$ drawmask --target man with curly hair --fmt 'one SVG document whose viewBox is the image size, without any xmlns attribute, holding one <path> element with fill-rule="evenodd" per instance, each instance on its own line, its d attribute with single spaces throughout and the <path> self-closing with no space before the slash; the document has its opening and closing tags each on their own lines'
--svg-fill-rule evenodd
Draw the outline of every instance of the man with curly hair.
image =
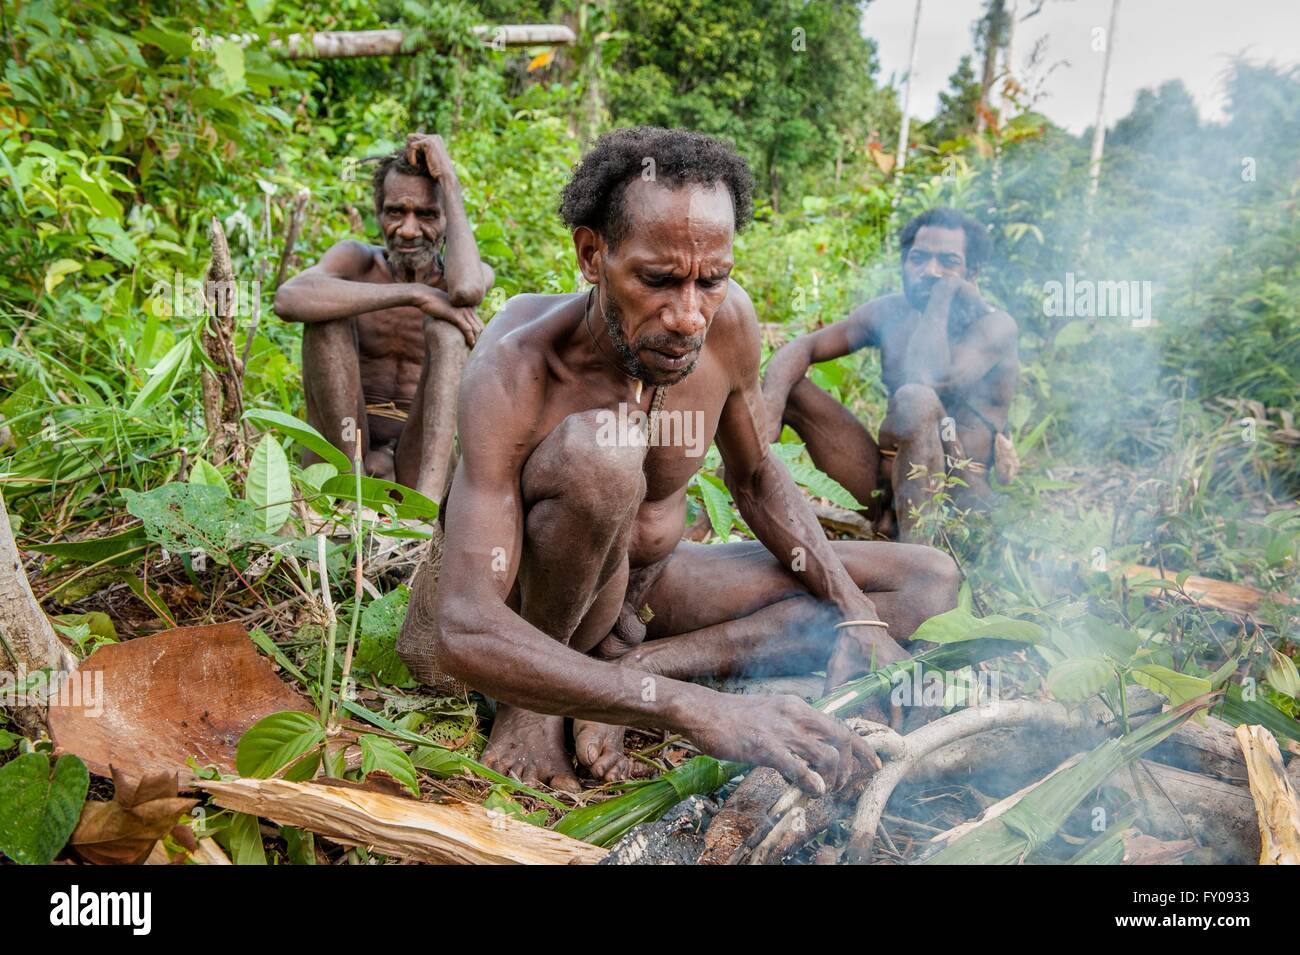
<svg viewBox="0 0 1300 955">
<path fill-rule="evenodd" d="M 688 737 L 703 753 L 775 768 L 809 793 L 842 787 L 857 768 L 878 766 L 874 753 L 850 729 L 792 696 L 731 696 L 683 680 L 702 675 L 826 671 L 828 687 L 908 654 L 899 646 L 925 618 L 954 606 L 958 576 L 950 558 L 929 548 L 873 543 L 830 543 L 783 463 L 769 451 L 759 376 L 759 330 L 753 305 L 731 277 L 734 233 L 751 217 L 751 176 L 744 161 L 719 140 L 685 130 L 636 128 L 605 134 L 575 169 L 560 204 L 589 291 L 513 297 L 488 326 L 462 379 L 459 432 L 463 451 L 441 519 L 445 530 L 436 558 L 418 574 L 398 650 L 425 682 L 447 673 L 499 701 L 485 763 L 528 782 L 578 790 L 564 717 L 571 717 L 576 760 L 596 780 L 625 779 L 634 769 L 623 749 L 623 726 L 666 729 Z M 682 542 L 689 485 L 715 439 L 734 500 L 757 540 L 706 546 Z"/>
</svg>

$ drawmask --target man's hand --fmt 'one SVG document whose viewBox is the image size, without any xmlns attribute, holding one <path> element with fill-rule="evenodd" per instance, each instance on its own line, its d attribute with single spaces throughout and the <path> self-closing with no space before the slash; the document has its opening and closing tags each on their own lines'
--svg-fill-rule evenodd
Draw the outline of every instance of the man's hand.
<svg viewBox="0 0 1300 955">
<path fill-rule="evenodd" d="M 894 641 L 886 627 L 870 625 L 839 628 L 834 649 L 827 664 L 825 693 L 829 694 L 837 687 L 870 671 L 910 657 L 908 653 Z M 865 595 L 859 593 L 857 598 L 852 598 L 848 604 L 839 608 L 845 620 L 879 620 L 874 605 Z"/>
<path fill-rule="evenodd" d="M 947 277 L 938 282 L 932 294 L 942 296 L 941 300 L 950 302 L 949 320 L 950 326 L 956 330 L 963 330 L 992 308 L 983 299 L 973 282 L 954 277 Z"/>
<path fill-rule="evenodd" d="M 419 158 L 423 157 L 425 166 L 433 179 L 442 181 L 448 178 L 454 178 L 454 170 L 444 142 L 440 135 L 416 133 L 408 136 L 406 147 L 406 160 L 413 165 L 418 165 Z"/>
<path fill-rule="evenodd" d="M 864 771 L 873 772 L 882 766 L 870 744 L 840 721 L 819 712 L 796 696 L 725 696 L 716 709 L 710 708 L 686 734 L 702 751 L 719 758 L 774 768 L 809 795 L 820 796 L 843 787 L 854 776 Z"/>
<path fill-rule="evenodd" d="M 415 284 L 412 289 L 416 307 L 432 318 L 449 322 L 460 329 L 469 347 L 473 348 L 483 327 L 473 308 L 453 306 L 445 292 L 430 286 Z"/>
</svg>

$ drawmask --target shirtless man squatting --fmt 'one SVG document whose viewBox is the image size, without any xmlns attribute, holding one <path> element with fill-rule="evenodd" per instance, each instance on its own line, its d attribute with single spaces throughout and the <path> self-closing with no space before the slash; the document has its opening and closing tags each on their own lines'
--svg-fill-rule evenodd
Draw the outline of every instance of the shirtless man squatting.
<svg viewBox="0 0 1300 955">
<path fill-rule="evenodd" d="M 597 780 L 623 779 L 632 773 L 622 742 L 624 726 L 671 730 L 712 756 L 773 767 L 808 793 L 821 794 L 880 763 L 859 736 L 794 696 L 731 695 L 684 681 L 702 675 L 825 670 L 827 688 L 908 655 L 900 646 L 923 620 L 954 607 L 959 575 L 950 557 L 930 548 L 890 543 L 830 542 L 780 459 L 768 451 L 768 425 L 759 383 L 760 333 L 751 300 L 731 277 L 734 233 L 750 217 L 752 179 L 744 160 L 713 138 L 683 130 L 637 128 L 604 135 L 572 173 L 560 208 L 589 292 L 516 296 L 488 324 L 464 373 L 458 417 L 462 453 L 440 521 L 445 532 L 435 558 L 417 575 L 398 649 L 416 677 L 430 683 L 447 673 L 499 702 L 484 763 L 529 783 L 579 791 L 564 718 L 571 717 L 576 760 Z M 728 486 L 756 541 L 702 545 L 682 542 L 688 485 L 713 440 L 721 451 Z M 704 440 L 660 440 L 621 440 L 611 420 L 654 412 L 697 416 Z"/>
</svg>

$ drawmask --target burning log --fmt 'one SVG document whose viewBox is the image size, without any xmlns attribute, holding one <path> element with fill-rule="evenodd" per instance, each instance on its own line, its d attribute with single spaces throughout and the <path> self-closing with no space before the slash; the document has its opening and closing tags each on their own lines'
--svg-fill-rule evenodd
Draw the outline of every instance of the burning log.
<svg viewBox="0 0 1300 955">
<path fill-rule="evenodd" d="M 1171 733 L 1177 726 L 1208 705 L 1213 694 L 1187 703 L 1151 720 L 1127 736 L 1107 740 L 1081 758 L 1076 765 L 1062 769 L 1031 789 L 996 818 L 987 820 L 926 860 L 930 864 L 1008 864 L 1022 860 L 1053 837 L 1067 817 L 1088 793 Z M 860 853 L 865 847 L 855 839 L 849 846 Z"/>
<path fill-rule="evenodd" d="M 458 803 L 439 805 L 362 789 L 331 785 L 326 782 L 300 783 L 277 779 L 239 779 L 221 782 L 204 780 L 201 785 L 221 807 L 313 831 L 344 845 L 370 847 L 379 853 L 419 862 L 463 864 L 595 864 L 605 857 L 607 851 L 481 806 Z"/>
<path fill-rule="evenodd" d="M 1224 864 L 1252 864 L 1259 856 L 1259 833 L 1255 823 L 1254 805 L 1249 792 L 1243 787 L 1143 758 L 1133 764 L 1134 773 L 1127 770 L 1115 773 L 1107 782 L 1143 804 L 1143 830 L 1161 839 L 1176 839 L 1191 834 L 1202 845 L 1213 847 L 1217 862 Z"/>
</svg>

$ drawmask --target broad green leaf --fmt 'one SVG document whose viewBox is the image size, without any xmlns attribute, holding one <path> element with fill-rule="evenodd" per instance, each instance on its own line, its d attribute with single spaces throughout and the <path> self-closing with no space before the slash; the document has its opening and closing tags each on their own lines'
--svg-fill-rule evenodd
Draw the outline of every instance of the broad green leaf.
<svg viewBox="0 0 1300 955">
<path fill-rule="evenodd" d="M 328 462 L 317 462 L 302 469 L 299 475 L 299 482 L 315 494 L 320 492 L 321 485 L 330 478 L 338 475 L 338 469 L 332 464 Z"/>
<path fill-rule="evenodd" d="M 1137 667 L 1129 671 L 1134 681 L 1148 689 L 1166 696 L 1173 707 L 1210 692 L 1211 684 L 1209 679 L 1188 675 L 1157 664 L 1149 664 Z"/>
<path fill-rule="evenodd" d="M 1044 629 L 1037 624 L 1000 615 L 978 618 L 967 607 L 959 606 L 951 610 L 927 619 L 915 631 L 912 638 L 940 644 L 987 638 L 1010 640 L 1033 644 L 1041 642 L 1045 635 Z"/>
<path fill-rule="evenodd" d="M 246 731 L 237 743 L 236 768 L 242 777 L 269 778 L 324 741 L 324 730 L 315 716 L 299 711 L 283 711 L 264 717 Z"/>
<path fill-rule="evenodd" d="M 230 823 L 221 833 L 226 842 L 226 847 L 235 865 L 268 865 L 258 820 L 256 816 L 243 813 L 234 813 Z"/>
<path fill-rule="evenodd" d="M 275 437 L 267 433 L 254 450 L 250 464 L 245 489 L 246 500 L 256 509 L 258 528 L 268 533 L 273 533 L 283 526 L 291 511 L 292 491 L 288 460 Z"/>
<path fill-rule="evenodd" d="M 265 24 L 276 6 L 276 0 L 247 0 L 247 5 L 250 12 L 258 24 Z"/>
<path fill-rule="evenodd" d="M 66 614 L 49 618 L 65 626 L 72 627 L 83 625 L 87 628 L 87 633 L 105 640 L 117 641 L 117 634 L 112 619 L 105 613 L 101 611 L 93 611 L 80 614 Z"/>
<path fill-rule="evenodd" d="M 190 34 L 164 28 L 155 24 L 135 32 L 131 35 L 141 42 L 154 45 L 176 58 L 182 58 L 188 56 L 192 51 L 193 39 Z"/>
<path fill-rule="evenodd" d="M 230 497 L 230 489 L 225 479 L 217 468 L 203 458 L 197 458 L 194 462 L 189 477 L 189 483 L 199 485 L 218 487 L 225 491 L 226 495 Z"/>
<path fill-rule="evenodd" d="M 359 622 L 360 635 L 357 647 L 355 665 L 373 674 L 385 682 L 395 686 L 408 688 L 418 685 L 395 650 L 396 640 L 406 615 L 409 593 L 407 586 L 401 584 L 392 591 L 365 606 Z"/>
<path fill-rule="evenodd" d="M 281 826 L 280 833 L 285 842 L 289 863 L 293 865 L 316 865 L 314 834 L 309 831 L 289 826 Z"/>
<path fill-rule="evenodd" d="M 1091 614 L 1084 616 L 1084 628 L 1094 644 L 1106 655 L 1119 664 L 1125 664 L 1131 660 L 1136 653 L 1141 643 L 1141 637 L 1132 630 L 1109 623 Z"/>
<path fill-rule="evenodd" d="M 78 541 L 43 543 L 22 543 L 25 549 L 47 554 L 58 558 L 85 563 L 116 562 L 115 558 L 134 558 L 148 542 L 144 526 L 136 526 L 112 535 Z"/>
<path fill-rule="evenodd" d="M 332 444 L 318 431 L 309 424 L 293 416 L 280 411 L 269 409 L 250 409 L 244 413 L 243 418 L 265 427 L 272 428 L 292 438 L 299 444 L 315 453 L 324 461 L 331 463 L 339 473 L 350 473 L 353 468 L 352 462 L 348 456 Z"/>
<path fill-rule="evenodd" d="M 245 78 L 245 59 L 243 47 L 238 43 L 215 37 L 212 42 L 212 52 L 214 53 L 217 66 L 220 72 L 219 81 L 216 85 L 228 94 L 242 93 L 246 89 Z"/>
<path fill-rule="evenodd" d="M 175 554 L 185 554 L 200 550 L 219 563 L 226 563 L 230 552 L 252 542 L 272 544 L 281 540 L 265 533 L 254 509 L 247 501 L 228 497 L 219 487 L 181 483 L 170 483 L 146 492 L 122 490 L 129 512 L 143 521 L 145 536 Z"/>
<path fill-rule="evenodd" d="M 89 786 L 89 773 L 83 762 L 74 755 L 64 755 L 56 761 L 52 774 L 48 755 L 43 752 L 31 752 L 19 756 L 0 768 L 0 852 L 19 864 L 49 865 L 62 849 L 76 828 Z"/>
<path fill-rule="evenodd" d="M 417 774 L 410 756 L 390 740 L 371 734 L 363 734 L 359 740 L 363 756 L 362 769 L 363 777 L 374 771 L 384 771 L 412 792 L 417 798 L 420 794 Z"/>
<path fill-rule="evenodd" d="M 727 541 L 735 524 L 730 495 L 723 482 L 714 475 L 701 471 L 695 475 L 694 480 L 701 493 L 701 498 L 714 533 L 722 543 Z"/>
<path fill-rule="evenodd" d="M 361 490 L 361 502 L 364 507 L 382 513 L 392 510 L 397 519 L 434 521 L 438 514 L 438 504 L 416 491 L 398 483 L 371 477 L 364 476 L 360 478 Z M 322 493 L 347 501 L 355 501 L 357 476 L 349 473 L 335 476 L 323 482 L 320 489 Z"/>
<path fill-rule="evenodd" d="M 1059 700 L 1065 702 L 1074 702 L 1083 700 L 1096 694 L 1114 677 L 1114 666 L 1103 659 L 1071 658 L 1059 663 L 1050 670 L 1047 677 L 1047 688 Z"/>
</svg>

